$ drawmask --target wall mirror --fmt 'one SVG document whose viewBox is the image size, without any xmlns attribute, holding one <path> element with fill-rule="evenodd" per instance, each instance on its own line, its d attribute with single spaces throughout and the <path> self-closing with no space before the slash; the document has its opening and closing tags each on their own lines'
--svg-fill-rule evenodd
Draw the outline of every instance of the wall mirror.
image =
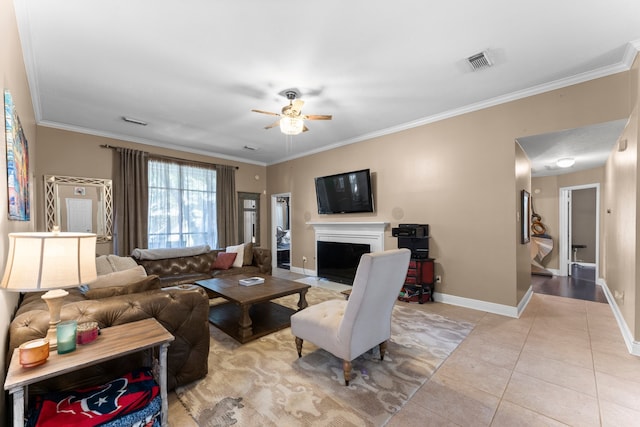
<svg viewBox="0 0 640 427">
<path fill-rule="evenodd" d="M 83 232 L 96 233 L 98 243 L 110 242 L 112 238 L 113 218 L 112 187 L 112 181 L 108 179 L 73 177 L 52 175 L 44 175 L 45 208 L 45 221 L 47 231 L 52 231 L 54 226 L 59 226 L 62 232 Z"/>
<path fill-rule="evenodd" d="M 238 192 L 238 213 L 239 241 L 243 243 L 253 242 L 256 246 L 260 246 L 260 193 L 256 193 Z"/>
</svg>

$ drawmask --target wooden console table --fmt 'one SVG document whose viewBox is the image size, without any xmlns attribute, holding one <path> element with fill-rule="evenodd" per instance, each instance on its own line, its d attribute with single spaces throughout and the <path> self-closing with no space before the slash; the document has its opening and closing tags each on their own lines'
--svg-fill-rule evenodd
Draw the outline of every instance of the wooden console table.
<svg viewBox="0 0 640 427">
<path fill-rule="evenodd" d="M 24 420 L 25 400 L 28 400 L 28 386 L 34 383 L 129 354 L 149 349 L 155 347 L 159 347 L 159 371 L 156 379 L 159 383 L 162 403 L 162 427 L 168 426 L 167 380 L 166 373 L 167 350 L 169 345 L 175 338 L 158 322 L 153 318 L 106 328 L 101 330 L 101 335 L 92 343 L 77 346 L 77 350 L 68 354 L 60 355 L 54 350 L 44 364 L 31 368 L 23 368 L 19 362 L 19 348 L 14 349 L 4 386 L 13 397 L 13 427 L 24 426 Z"/>
</svg>

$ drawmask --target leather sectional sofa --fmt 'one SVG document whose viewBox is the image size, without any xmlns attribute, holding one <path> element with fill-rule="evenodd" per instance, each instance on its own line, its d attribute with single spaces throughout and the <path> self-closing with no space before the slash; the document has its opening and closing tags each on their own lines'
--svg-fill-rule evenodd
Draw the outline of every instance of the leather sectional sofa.
<svg viewBox="0 0 640 427">
<path fill-rule="evenodd" d="M 95 299 L 89 299 L 77 288 L 73 288 L 65 298 L 61 312 L 61 320 L 76 320 L 80 323 L 96 321 L 101 329 L 149 318 L 154 318 L 176 337 L 167 350 L 167 382 L 169 390 L 204 377 L 208 371 L 208 358 L 210 341 L 208 320 L 209 302 L 207 295 L 202 289 L 188 290 L 173 289 L 163 290 L 159 289 Z M 66 390 L 85 387 L 108 382 L 116 376 L 146 365 L 144 354 L 139 352 L 104 363 L 37 383 L 29 387 L 30 393 Z M 49 312 L 46 303 L 41 299 L 42 293 L 26 293 L 9 328 L 9 352 L 6 360 L 8 364 L 14 349 L 24 342 L 46 336 L 49 325 Z"/>
<path fill-rule="evenodd" d="M 211 268 L 219 253 L 225 251 L 221 249 L 212 250 L 202 254 L 180 257 L 156 259 L 150 260 L 142 260 L 134 258 L 138 264 L 143 266 L 148 274 L 154 274 L 159 276 L 164 286 L 173 286 L 183 284 L 193 283 L 198 280 L 209 279 L 220 275 L 239 274 L 255 275 L 256 274 L 265 274 L 270 275 L 272 272 L 272 255 L 270 249 L 255 247 L 251 247 L 252 257 L 250 264 L 239 267 L 232 267 L 226 270 L 215 270 Z"/>
<path fill-rule="evenodd" d="M 109 283 L 110 287 L 86 291 L 79 288 L 67 289 L 69 295 L 65 297 L 61 313 L 61 320 L 76 320 L 81 322 L 97 321 L 100 329 L 154 317 L 176 338 L 169 347 L 167 357 L 169 390 L 204 377 L 208 371 L 208 358 L 210 341 L 208 320 L 209 308 L 209 295 L 201 288 L 182 289 L 176 286 L 227 274 L 271 274 L 271 253 L 269 249 L 251 247 L 251 259 L 248 265 L 221 270 L 212 270 L 212 266 L 221 250 L 210 250 L 196 255 L 148 260 L 133 260 L 129 257 L 103 256 L 96 259 L 100 281 L 110 274 L 121 274 L 133 266 L 142 265 L 147 275 L 146 283 L 152 281 L 154 287 L 133 287 L 122 283 Z M 137 353 L 35 384 L 30 387 L 30 393 L 36 393 L 85 387 L 108 381 L 119 375 L 144 365 L 144 354 Z M 27 293 L 23 297 L 9 328 L 9 344 L 7 366 L 15 348 L 26 341 L 46 337 L 49 324 L 49 312 L 46 303 L 41 299 L 42 293 Z"/>
</svg>

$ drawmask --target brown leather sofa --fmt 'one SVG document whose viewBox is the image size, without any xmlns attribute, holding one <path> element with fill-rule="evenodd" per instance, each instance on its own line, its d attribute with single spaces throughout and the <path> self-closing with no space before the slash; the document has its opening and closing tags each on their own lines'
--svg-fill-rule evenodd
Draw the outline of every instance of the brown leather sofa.
<svg viewBox="0 0 640 427">
<path fill-rule="evenodd" d="M 175 338 L 168 348 L 167 360 L 168 380 L 168 389 L 173 389 L 177 386 L 187 384 L 205 376 L 208 371 L 208 358 L 210 341 L 208 320 L 209 302 L 205 292 L 201 289 L 187 290 L 173 289 L 163 290 L 159 289 L 92 300 L 86 298 L 78 288 L 69 289 L 69 295 L 65 297 L 61 313 L 61 320 L 70 320 L 75 319 L 79 322 L 97 321 L 101 329 L 149 318 L 156 318 Z M 30 387 L 30 393 L 37 393 L 56 390 L 64 390 L 95 385 L 112 380 L 115 376 L 144 365 L 145 356 L 140 352 L 35 384 Z M 10 337 L 7 365 L 14 348 L 29 340 L 45 337 L 48 329 L 49 313 L 45 302 L 40 298 L 43 293 L 27 293 L 24 297 L 10 326 L 9 333 Z"/>
<path fill-rule="evenodd" d="M 245 274 L 249 275 L 262 274 L 270 275 L 272 272 L 272 257 L 271 250 L 265 248 L 253 247 L 252 251 L 253 255 L 251 264 L 240 267 L 233 267 L 227 270 L 212 270 L 212 266 L 218 254 L 225 251 L 223 249 L 213 250 L 203 254 L 181 257 L 146 260 L 133 259 L 139 264 L 143 266 L 148 275 L 158 275 L 164 286 L 172 286 L 193 283 L 198 280 L 203 280 L 222 275 L 237 274 Z"/>
</svg>

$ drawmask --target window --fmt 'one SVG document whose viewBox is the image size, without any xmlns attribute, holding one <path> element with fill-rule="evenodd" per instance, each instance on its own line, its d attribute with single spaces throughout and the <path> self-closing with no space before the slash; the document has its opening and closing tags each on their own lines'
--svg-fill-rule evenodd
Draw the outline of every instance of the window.
<svg viewBox="0 0 640 427">
<path fill-rule="evenodd" d="M 208 168 L 162 160 L 150 159 L 148 165 L 149 199 L 148 248 L 186 247 L 207 244 L 215 248 L 217 244 L 216 198 L 216 171 Z"/>
</svg>

